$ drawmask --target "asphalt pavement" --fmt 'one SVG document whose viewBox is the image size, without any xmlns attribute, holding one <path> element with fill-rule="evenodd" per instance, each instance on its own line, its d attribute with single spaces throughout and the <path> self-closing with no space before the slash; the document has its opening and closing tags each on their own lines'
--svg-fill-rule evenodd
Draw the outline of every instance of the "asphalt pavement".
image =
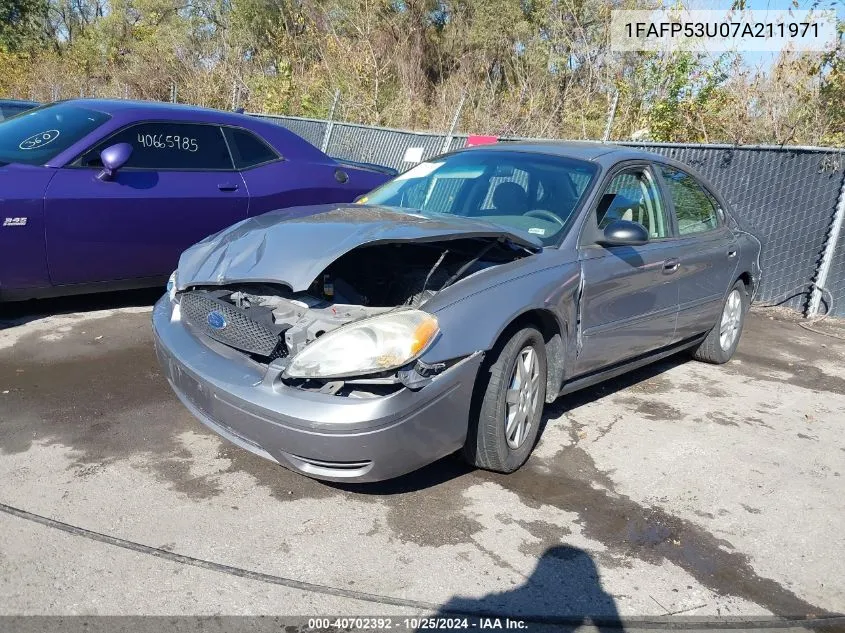
<svg viewBox="0 0 845 633">
<path fill-rule="evenodd" d="M 3 307 L 0 338 L 0 614 L 111 615 L 152 614 L 408 614 L 479 610 L 519 616 L 722 616 L 815 615 L 845 611 L 842 563 L 845 558 L 845 486 L 845 324 L 825 320 L 814 333 L 784 312 L 753 310 L 735 360 L 722 368 L 693 362 L 683 355 L 547 405 L 542 440 L 525 469 L 507 476 L 472 470 L 450 457 L 409 476 L 374 486 L 343 486 L 312 481 L 228 444 L 197 422 L 172 394 L 157 365 L 152 344 L 149 306 L 158 293 L 140 292 Z"/>
</svg>

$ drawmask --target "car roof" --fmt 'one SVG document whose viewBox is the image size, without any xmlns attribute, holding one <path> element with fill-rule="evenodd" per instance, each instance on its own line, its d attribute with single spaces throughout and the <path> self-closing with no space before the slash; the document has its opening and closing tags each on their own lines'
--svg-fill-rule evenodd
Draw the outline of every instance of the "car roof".
<svg viewBox="0 0 845 633">
<path fill-rule="evenodd" d="M 258 134 L 278 152 L 287 159 L 308 160 L 322 162 L 334 165 L 336 161 L 284 126 L 257 117 L 236 112 L 232 112 L 191 105 L 162 102 L 113 99 L 86 98 L 65 100 L 55 103 L 81 107 L 104 113 L 112 117 L 109 135 L 124 125 L 158 120 L 229 126 L 247 129 Z M 75 146 L 87 140 L 83 139 L 55 157 L 47 166 L 60 166 L 77 155 L 84 147 Z"/>
<path fill-rule="evenodd" d="M 198 115 L 200 119 L 213 120 L 217 122 L 231 121 L 232 122 L 254 121 L 257 119 L 239 113 L 220 110 L 193 105 L 164 102 L 115 99 L 87 99 L 66 99 L 63 103 L 77 105 L 112 115 L 119 114 L 147 114 L 157 116 L 165 116 L 169 113 L 178 113 L 183 115 L 187 113 Z"/>
<path fill-rule="evenodd" d="M 499 143 L 475 146 L 461 151 L 517 151 L 564 157 L 599 163 L 604 166 L 609 166 L 623 160 L 643 160 L 667 162 L 664 156 L 628 147 L 599 142 L 581 141 L 504 141 Z"/>
</svg>

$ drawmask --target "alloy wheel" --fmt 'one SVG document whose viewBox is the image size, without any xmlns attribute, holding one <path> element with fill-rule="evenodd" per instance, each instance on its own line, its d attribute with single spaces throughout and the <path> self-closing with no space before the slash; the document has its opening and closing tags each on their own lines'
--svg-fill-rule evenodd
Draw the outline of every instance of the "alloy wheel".
<svg viewBox="0 0 845 633">
<path fill-rule="evenodd" d="M 532 346 L 527 346 L 520 351 L 515 364 L 506 396 L 505 429 L 505 435 L 508 446 L 512 449 L 517 449 L 523 444 L 530 431 L 534 415 L 537 409 L 540 390 L 540 367 L 537 354 Z"/>
<path fill-rule="evenodd" d="M 731 349 L 739 333 L 742 317 L 742 301 L 739 290 L 733 289 L 727 298 L 720 323 L 720 345 L 723 351 L 727 351 Z"/>
</svg>

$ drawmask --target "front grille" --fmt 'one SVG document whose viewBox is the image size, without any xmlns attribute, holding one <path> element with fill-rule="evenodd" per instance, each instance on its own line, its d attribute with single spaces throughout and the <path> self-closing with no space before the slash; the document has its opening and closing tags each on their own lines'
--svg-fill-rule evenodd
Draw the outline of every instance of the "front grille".
<svg viewBox="0 0 845 633">
<path fill-rule="evenodd" d="M 268 325 L 255 320 L 242 310 L 224 301 L 215 298 L 203 292 L 194 291 L 180 294 L 180 305 L 183 318 L 189 326 L 213 339 L 231 347 L 268 358 L 279 358 L 286 355 L 284 341 L 279 332 Z M 210 323 L 211 313 L 217 313 L 223 318 L 216 321 L 223 327 L 212 327 Z"/>
</svg>

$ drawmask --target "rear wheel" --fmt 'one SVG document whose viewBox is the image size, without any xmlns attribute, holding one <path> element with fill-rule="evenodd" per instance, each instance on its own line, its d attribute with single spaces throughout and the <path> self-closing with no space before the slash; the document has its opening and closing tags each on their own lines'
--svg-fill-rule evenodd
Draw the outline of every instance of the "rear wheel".
<svg viewBox="0 0 845 633">
<path fill-rule="evenodd" d="M 738 345 L 744 324 L 744 320 L 748 305 L 748 297 L 744 283 L 739 279 L 726 297 L 719 320 L 716 325 L 693 353 L 694 359 L 715 364 L 722 364 L 728 362 L 733 355 Z"/>
<path fill-rule="evenodd" d="M 547 370 L 545 344 L 541 334 L 535 328 L 529 327 L 520 330 L 511 336 L 504 345 L 493 351 L 480 372 L 476 392 L 477 403 L 472 409 L 478 413 L 471 422 L 463 452 L 466 460 L 479 468 L 506 473 L 513 472 L 526 462 L 537 440 L 545 397 Z"/>
</svg>

